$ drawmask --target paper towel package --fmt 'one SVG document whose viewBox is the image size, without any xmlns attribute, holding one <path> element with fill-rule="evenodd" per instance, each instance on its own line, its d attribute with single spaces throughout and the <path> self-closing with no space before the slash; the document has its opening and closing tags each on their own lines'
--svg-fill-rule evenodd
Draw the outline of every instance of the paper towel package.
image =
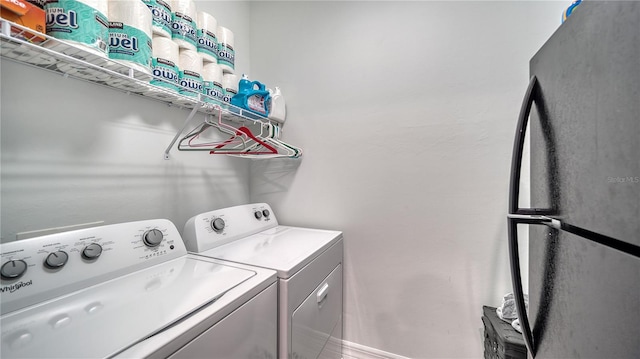
<svg viewBox="0 0 640 359">
<path fill-rule="evenodd" d="M 195 97 L 197 98 L 203 89 L 203 82 L 202 75 L 203 66 L 202 59 L 195 50 L 184 49 L 180 49 L 179 60 L 180 76 L 179 80 L 180 90 L 180 94 L 190 97 Z"/>
<path fill-rule="evenodd" d="M 106 57 L 108 53 L 109 29 L 109 25 L 107 16 L 108 12 L 108 0 L 48 0 L 45 5 L 46 17 L 46 34 L 53 37 L 71 42 L 82 47 L 88 51 Z M 47 42 L 45 46 L 50 45 Z"/>
<path fill-rule="evenodd" d="M 217 20 L 212 15 L 205 12 L 198 11 L 197 15 L 198 37 L 197 51 L 200 53 L 204 61 L 218 63 L 218 43 L 216 35 L 217 29 Z"/>
<path fill-rule="evenodd" d="M 143 2 L 137 1 L 109 0 L 109 58 L 117 60 L 145 73 L 151 74 L 152 50 L 152 12 Z"/>
<path fill-rule="evenodd" d="M 179 46 L 169 38 L 158 36 L 153 36 L 153 43 L 152 75 L 161 79 L 151 80 L 151 84 L 169 89 L 178 92 L 179 72 L 178 64 L 179 62 Z"/>
<path fill-rule="evenodd" d="M 195 4 L 192 0 L 171 0 L 172 16 L 172 39 L 180 46 L 178 47 L 196 51 L 198 39 L 197 36 L 197 27 L 196 20 L 197 12 Z"/>
<path fill-rule="evenodd" d="M 177 67 L 179 63 L 180 59 L 180 51 L 179 47 L 175 42 L 168 38 L 159 36 L 153 36 L 153 58 L 162 58 L 167 60 L 173 63 Z"/>
<path fill-rule="evenodd" d="M 221 68 L 215 63 L 205 63 L 203 66 L 203 77 L 204 81 L 203 88 L 203 94 L 207 96 L 204 99 L 205 102 L 213 103 L 220 102 L 224 101 L 224 91 L 222 83 L 223 79 L 223 73 Z"/>
<path fill-rule="evenodd" d="M 172 14 L 171 7 L 169 3 L 162 0 L 142 0 L 147 6 L 151 10 L 153 19 L 152 22 L 152 27 L 153 35 L 161 36 L 171 38 Z"/>
<path fill-rule="evenodd" d="M 34 30 L 40 33 L 45 33 L 46 20 L 45 19 L 45 11 L 27 2 L 20 0 L 0 0 L 0 17 L 1 17 L 7 20 Z M 33 33 L 25 33 L 19 37 L 29 41 L 37 43 L 44 41 L 44 37 L 37 36 L 37 33 L 31 32 Z M 15 36 L 23 31 L 22 30 L 12 26 L 11 33 Z"/>
<path fill-rule="evenodd" d="M 202 58 L 198 54 L 195 50 L 182 49 L 182 47 L 179 51 L 179 58 L 178 67 L 182 70 L 188 70 L 197 73 L 201 75 L 203 68 Z"/>
<path fill-rule="evenodd" d="M 218 63 L 225 73 L 234 73 L 235 56 L 234 45 L 234 35 L 232 31 L 222 26 L 217 26 L 218 50 Z"/>
</svg>

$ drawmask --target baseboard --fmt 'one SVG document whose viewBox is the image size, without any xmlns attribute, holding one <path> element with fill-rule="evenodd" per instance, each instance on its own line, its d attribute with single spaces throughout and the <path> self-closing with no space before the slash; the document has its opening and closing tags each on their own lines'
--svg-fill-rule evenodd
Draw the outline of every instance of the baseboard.
<svg viewBox="0 0 640 359">
<path fill-rule="evenodd" d="M 409 358 L 399 355 L 387 352 L 377 349 L 369 347 L 359 344 L 342 340 L 343 348 L 343 359 L 409 359 Z"/>
</svg>

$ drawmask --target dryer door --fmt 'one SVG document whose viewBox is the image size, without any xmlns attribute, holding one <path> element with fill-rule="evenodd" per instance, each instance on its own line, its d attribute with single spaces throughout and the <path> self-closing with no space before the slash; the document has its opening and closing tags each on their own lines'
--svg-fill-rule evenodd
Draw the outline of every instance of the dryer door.
<svg viewBox="0 0 640 359">
<path fill-rule="evenodd" d="M 293 358 L 318 358 L 335 328 L 342 325 L 342 308 L 343 298 L 342 281 L 343 275 L 340 263 L 318 286 L 292 314 L 291 350 Z M 342 353 L 336 353 L 336 358 L 340 358 Z"/>
</svg>

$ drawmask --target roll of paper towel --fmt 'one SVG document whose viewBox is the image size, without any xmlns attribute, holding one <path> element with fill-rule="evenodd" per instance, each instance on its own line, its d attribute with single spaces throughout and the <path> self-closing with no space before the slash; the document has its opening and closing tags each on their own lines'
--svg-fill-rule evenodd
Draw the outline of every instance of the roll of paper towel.
<svg viewBox="0 0 640 359">
<path fill-rule="evenodd" d="M 151 81 L 151 84 L 173 90 L 178 92 L 179 70 L 178 66 L 180 59 L 179 52 L 179 48 L 177 44 L 169 38 L 158 36 L 153 36 L 153 43 L 152 74 L 161 79 L 155 79 Z"/>
<path fill-rule="evenodd" d="M 180 49 L 179 62 L 180 73 L 179 84 L 181 86 L 180 93 L 190 97 L 198 97 L 198 94 L 202 92 L 203 88 L 203 82 L 201 74 L 202 74 L 203 66 L 202 59 L 195 50 L 184 49 Z"/>
<path fill-rule="evenodd" d="M 172 11 L 171 6 L 167 1 L 161 0 L 142 0 L 147 6 L 151 10 L 153 19 L 152 24 L 152 30 L 154 35 L 156 35 L 171 38 L 172 15 Z"/>
<path fill-rule="evenodd" d="M 206 62 L 212 62 L 217 63 L 218 59 L 218 43 L 216 34 L 217 30 L 217 20 L 209 13 L 198 11 L 197 16 L 198 38 L 197 50 Z"/>
<path fill-rule="evenodd" d="M 197 50 L 197 44 L 198 40 L 197 35 L 197 27 L 196 20 L 197 12 L 195 3 L 191 0 L 171 0 L 172 16 L 172 39 L 182 48 L 193 50 Z"/>
<path fill-rule="evenodd" d="M 186 70 L 190 71 L 195 72 L 201 75 L 203 68 L 202 58 L 198 55 L 197 51 L 185 49 L 179 49 L 179 61 L 178 65 L 181 70 Z"/>
<path fill-rule="evenodd" d="M 222 84 L 223 80 L 223 72 L 219 65 L 214 63 L 207 63 L 203 65 L 203 77 L 205 81 L 214 81 L 219 83 Z"/>
<path fill-rule="evenodd" d="M 221 67 L 225 73 L 234 73 L 235 54 L 234 47 L 234 35 L 232 31 L 222 26 L 218 26 L 217 29 L 218 51 L 218 63 Z"/>
<path fill-rule="evenodd" d="M 170 3 L 172 12 L 179 12 L 187 15 L 195 21 L 197 14 L 197 10 L 194 0 L 171 0 Z"/>
<path fill-rule="evenodd" d="M 45 7 L 47 21 L 46 28 L 46 34 L 53 37 L 74 43 L 91 52 L 100 56 L 107 57 L 108 51 L 109 31 L 108 14 L 108 0 L 59 0 L 45 3 Z M 56 46 L 56 42 L 47 42 L 44 47 Z"/>
<path fill-rule="evenodd" d="M 179 47 L 175 42 L 168 38 L 159 36 L 153 36 L 153 58 L 162 58 L 173 62 L 177 67 L 180 61 L 180 51 Z"/>
<path fill-rule="evenodd" d="M 224 91 L 222 83 L 223 81 L 223 73 L 221 68 L 215 63 L 207 63 L 203 65 L 203 77 L 204 81 L 203 88 L 203 94 L 207 96 L 204 100 L 205 102 L 214 103 L 216 102 L 212 100 L 224 101 Z"/>
<path fill-rule="evenodd" d="M 151 11 L 142 1 L 136 0 L 132 1 L 126 0 L 109 0 L 109 57 L 124 63 L 140 71 L 151 74 L 152 50 L 152 15 Z"/>
<path fill-rule="evenodd" d="M 224 99 L 223 97 L 224 102 L 230 102 L 231 98 L 238 93 L 238 80 L 236 74 L 226 73 L 223 76 L 223 81 Z"/>
</svg>

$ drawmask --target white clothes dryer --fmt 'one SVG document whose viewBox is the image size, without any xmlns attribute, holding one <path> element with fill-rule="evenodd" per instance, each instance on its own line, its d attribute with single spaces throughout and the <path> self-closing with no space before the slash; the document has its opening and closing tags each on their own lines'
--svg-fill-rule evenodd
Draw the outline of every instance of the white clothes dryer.
<svg viewBox="0 0 640 359">
<path fill-rule="evenodd" d="M 275 271 L 226 262 L 188 254 L 176 227 L 169 220 L 149 220 L 97 227 L 0 244 L 1 271 L 1 358 L 17 358 L 274 358 L 277 354 L 277 288 Z"/>
<path fill-rule="evenodd" d="M 278 357 L 282 359 L 303 358 L 342 358 L 343 304 L 343 234 L 339 231 L 312 229 L 279 225 L 270 206 L 264 203 L 257 203 L 227 208 L 200 214 L 188 220 L 183 231 L 183 238 L 189 251 L 204 256 L 235 263 L 276 270 L 278 279 Z"/>
</svg>

